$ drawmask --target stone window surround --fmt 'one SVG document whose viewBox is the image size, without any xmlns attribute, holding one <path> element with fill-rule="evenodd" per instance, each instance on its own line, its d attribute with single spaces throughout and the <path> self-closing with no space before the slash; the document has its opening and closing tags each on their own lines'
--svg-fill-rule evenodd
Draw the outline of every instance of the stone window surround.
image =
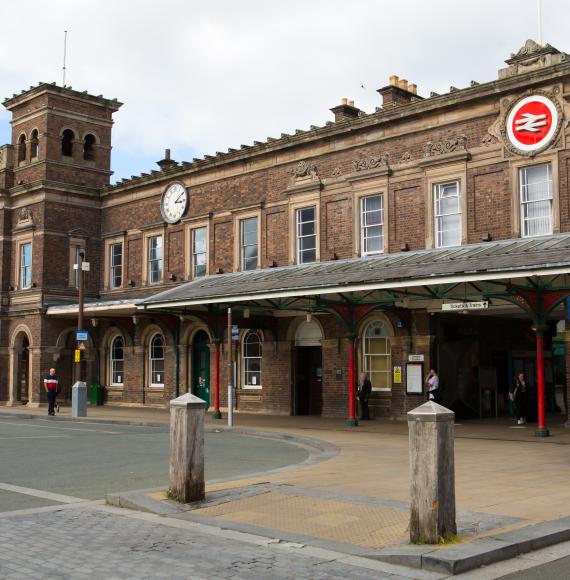
<svg viewBox="0 0 570 580">
<path fill-rule="evenodd" d="M 426 238 L 425 249 L 436 248 L 435 237 L 434 192 L 435 185 L 455 181 L 459 183 L 459 190 L 461 214 L 461 245 L 467 244 L 467 188 L 466 190 L 467 179 L 466 175 L 467 169 L 465 161 L 443 166 L 429 167 L 425 169 L 425 180 L 426 184 L 425 189 L 424 199 L 426 211 Z"/>
<path fill-rule="evenodd" d="M 165 376 L 162 377 L 162 383 L 152 383 L 152 360 L 161 360 L 159 359 L 151 359 L 151 348 L 154 338 L 160 335 L 162 337 L 163 345 L 164 375 L 166 374 L 166 341 L 164 333 L 160 330 L 156 330 L 151 332 L 146 343 L 146 364 L 148 376 L 147 381 L 147 387 L 152 390 L 159 390 L 164 389 L 165 384 L 164 380 Z"/>
<path fill-rule="evenodd" d="M 255 210 L 245 211 L 237 211 L 233 213 L 233 232 L 234 240 L 233 271 L 242 271 L 241 254 L 241 222 L 246 219 L 257 217 L 257 239 L 258 249 L 257 264 L 256 268 L 259 269 L 261 262 L 261 233 L 262 227 L 261 225 L 262 213 L 260 208 Z"/>
<path fill-rule="evenodd" d="M 13 288 L 19 291 L 28 291 L 33 288 L 34 284 L 33 275 L 34 275 L 33 260 L 34 253 L 33 234 L 30 232 L 19 234 L 15 234 L 13 238 L 15 248 L 14 273 L 14 281 Z M 27 243 L 31 243 L 31 256 L 32 260 L 30 277 L 31 283 L 30 288 L 20 288 L 20 257 L 21 247 Z"/>
<path fill-rule="evenodd" d="M 382 322 L 385 325 L 388 332 L 388 338 L 390 354 L 390 366 L 389 379 L 392 385 L 391 387 L 385 388 L 379 388 L 373 389 L 374 392 L 385 393 L 391 393 L 393 385 L 392 358 L 392 342 L 395 337 L 395 333 L 393 325 L 389 318 L 380 312 L 377 312 L 364 319 L 359 326 L 357 335 L 358 337 L 356 358 L 358 371 L 357 380 L 358 381 L 364 368 L 363 355 L 364 357 L 363 346 L 364 334 L 371 323 L 378 321 Z"/>
<path fill-rule="evenodd" d="M 85 237 L 71 237 L 69 241 L 69 268 L 68 287 L 78 289 L 78 285 L 75 284 L 75 275 L 77 271 L 74 267 L 75 263 L 76 253 L 76 247 L 79 247 L 81 252 L 82 250 L 85 254 L 86 242 Z"/>
<path fill-rule="evenodd" d="M 118 291 L 123 289 L 125 281 L 125 253 L 126 235 L 123 235 L 110 238 L 104 240 L 104 258 L 103 262 L 104 266 L 104 289 L 107 291 Z M 121 252 L 122 260 L 122 275 L 121 284 L 118 288 L 111 287 L 111 279 L 110 246 L 118 243 L 122 244 Z"/>
<path fill-rule="evenodd" d="M 113 346 L 114 342 L 117 337 L 121 337 L 123 341 L 123 364 L 124 362 L 124 354 L 126 347 L 126 342 L 121 332 L 117 331 L 110 336 L 108 343 L 107 368 L 108 382 L 109 386 L 119 390 L 124 387 L 124 368 L 123 370 L 122 383 L 117 383 L 113 382 Z"/>
<path fill-rule="evenodd" d="M 559 187 L 559 177 L 558 152 L 547 152 L 539 155 L 531 159 L 527 157 L 523 158 L 510 160 L 511 196 L 512 234 L 513 239 L 522 237 L 521 224 L 520 174 L 519 170 L 525 167 L 536 165 L 550 164 L 551 168 L 552 190 L 552 234 L 560 233 L 560 210 Z"/>
<path fill-rule="evenodd" d="M 290 198 L 289 205 L 289 264 L 297 264 L 297 210 L 311 207 L 315 207 L 315 224 L 316 246 L 316 257 L 315 262 L 320 262 L 320 197 L 319 192 L 311 192 L 306 194 L 299 194 Z"/>
<path fill-rule="evenodd" d="M 261 381 L 263 384 L 263 371 L 264 361 L 263 356 L 265 341 L 265 336 L 262 330 L 254 328 L 240 330 L 239 341 L 239 355 L 236 362 L 236 374 L 239 390 L 251 392 L 262 392 L 262 385 L 251 386 L 244 385 L 244 367 L 243 358 L 244 340 L 247 334 L 251 331 L 256 332 L 260 338 L 261 350 Z"/>
<path fill-rule="evenodd" d="M 165 229 L 163 227 L 145 231 L 143 234 L 143 249 L 142 253 L 143 257 L 142 272 L 142 286 L 156 286 L 162 284 L 164 281 L 166 251 L 165 238 Z M 161 278 L 159 282 L 153 283 L 151 284 L 148 279 L 149 244 L 149 238 L 155 237 L 160 236 L 162 237 L 162 265 Z"/>
<path fill-rule="evenodd" d="M 361 256 L 361 198 L 368 197 L 375 195 L 383 195 L 383 209 L 384 223 L 383 228 L 384 240 L 382 253 L 388 253 L 389 227 L 389 206 L 388 183 L 388 178 L 384 176 L 383 178 L 367 180 L 364 184 L 358 184 L 358 189 L 353 190 L 353 221 L 352 225 L 353 235 L 353 256 L 357 257 Z"/>
<path fill-rule="evenodd" d="M 206 276 L 210 275 L 210 223 L 208 219 L 202 219 L 202 220 L 185 223 L 184 230 L 184 252 L 185 274 L 185 280 L 193 280 L 192 271 L 192 234 L 193 230 L 205 227 L 206 231 Z"/>
</svg>

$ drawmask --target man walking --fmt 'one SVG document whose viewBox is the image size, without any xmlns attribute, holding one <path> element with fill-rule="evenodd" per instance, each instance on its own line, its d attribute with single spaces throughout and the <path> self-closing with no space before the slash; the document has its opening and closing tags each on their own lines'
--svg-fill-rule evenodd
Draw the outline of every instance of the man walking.
<svg viewBox="0 0 570 580">
<path fill-rule="evenodd" d="M 56 399 L 58 392 L 59 379 L 56 374 L 56 368 L 50 368 L 49 373 L 44 378 L 44 387 L 46 391 L 47 395 L 48 405 L 48 416 L 55 416 L 55 409 Z"/>
</svg>

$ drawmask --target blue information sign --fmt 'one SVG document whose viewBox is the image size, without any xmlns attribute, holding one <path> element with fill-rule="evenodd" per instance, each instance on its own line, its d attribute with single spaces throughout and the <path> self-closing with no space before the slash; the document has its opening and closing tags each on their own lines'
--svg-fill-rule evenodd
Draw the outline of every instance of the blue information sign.
<svg viewBox="0 0 570 580">
<path fill-rule="evenodd" d="M 77 330 L 76 333 L 76 341 L 78 342 L 87 341 L 88 339 L 88 331 L 86 330 Z"/>
</svg>

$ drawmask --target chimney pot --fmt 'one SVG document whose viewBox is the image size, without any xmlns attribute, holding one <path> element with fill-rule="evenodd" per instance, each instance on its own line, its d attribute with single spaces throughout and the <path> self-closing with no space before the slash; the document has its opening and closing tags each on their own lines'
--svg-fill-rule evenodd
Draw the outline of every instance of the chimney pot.
<svg viewBox="0 0 570 580">
<path fill-rule="evenodd" d="M 171 151 L 168 147 L 166 150 L 165 148 L 165 158 L 166 160 L 170 160 Z"/>
<path fill-rule="evenodd" d="M 344 98 L 341 98 L 341 104 L 343 105 L 347 105 L 348 103 L 348 99 L 346 97 L 342 97 Z"/>
<path fill-rule="evenodd" d="M 410 83 L 408 86 L 408 90 L 413 93 L 416 94 L 417 94 L 417 85 L 414 83 Z"/>
<path fill-rule="evenodd" d="M 399 89 L 400 88 L 404 90 L 408 90 L 408 81 L 405 79 L 400 79 L 398 82 Z"/>
<path fill-rule="evenodd" d="M 391 75 L 389 78 L 389 84 L 391 85 L 398 86 L 398 82 L 399 78 L 397 75 Z"/>
<path fill-rule="evenodd" d="M 348 100 L 348 105 L 354 107 L 354 100 Z"/>
</svg>

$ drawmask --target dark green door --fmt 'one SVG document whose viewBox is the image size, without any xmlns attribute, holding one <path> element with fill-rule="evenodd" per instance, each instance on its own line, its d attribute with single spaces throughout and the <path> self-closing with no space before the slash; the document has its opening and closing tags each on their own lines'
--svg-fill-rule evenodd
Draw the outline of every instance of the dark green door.
<svg viewBox="0 0 570 580">
<path fill-rule="evenodd" d="M 192 392 L 198 397 L 206 401 L 207 409 L 210 405 L 210 370 L 208 336 L 204 331 L 199 331 L 194 338 L 192 353 Z"/>
</svg>

